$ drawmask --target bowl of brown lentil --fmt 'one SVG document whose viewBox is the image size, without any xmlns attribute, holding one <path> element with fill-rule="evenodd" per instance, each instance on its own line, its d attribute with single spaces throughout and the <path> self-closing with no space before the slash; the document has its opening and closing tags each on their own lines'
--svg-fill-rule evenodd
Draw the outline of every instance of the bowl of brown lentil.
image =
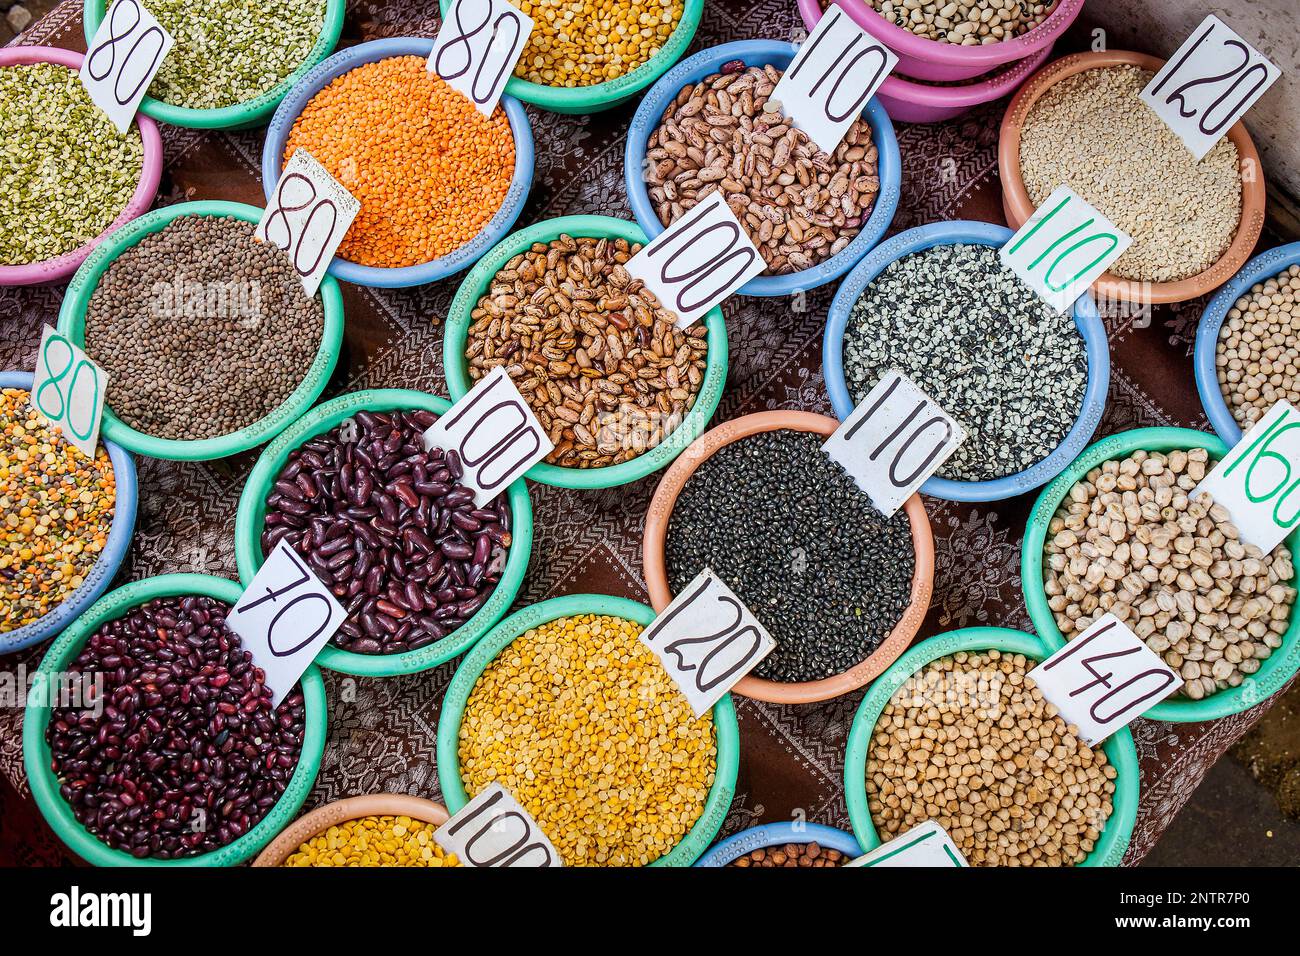
<svg viewBox="0 0 1300 956">
<path fill-rule="evenodd" d="M 447 810 L 437 802 L 407 794 L 377 793 L 337 800 L 319 807 L 299 818 L 283 830 L 253 861 L 253 867 L 396 866 L 456 866 L 455 857 L 446 855 L 432 838 L 433 831 L 450 819 Z"/>
<path fill-rule="evenodd" d="M 821 868 L 842 866 L 864 853 L 852 833 L 824 825 L 804 822 L 778 822 L 748 828 L 714 845 L 693 865 L 704 868 Z"/>
<path fill-rule="evenodd" d="M 866 853 L 929 819 L 941 824 L 972 865 L 1050 865 L 1119 866 L 1128 847 L 1137 815 L 1140 780 L 1136 751 L 1130 731 L 1124 727 L 1094 749 L 1077 738 L 1025 679 L 1025 674 L 1054 651 L 1046 640 L 1018 631 L 997 627 L 972 627 L 944 633 L 921 642 L 897 660 L 868 691 L 854 717 L 849 734 L 845 768 L 845 790 L 852 829 Z M 992 705 L 1008 709 L 1016 718 L 1011 728 L 986 714 Z M 1044 733 L 1054 742 L 1050 751 L 1040 745 Z"/>
<path fill-rule="evenodd" d="M 1165 60 L 1125 50 L 1074 54 L 1056 60 L 1029 79 L 1014 96 L 1001 123 L 998 154 L 1004 213 L 1012 229 L 1020 228 L 1057 185 L 1066 184 L 1133 237 L 1133 244 L 1092 286 L 1105 299 L 1147 304 L 1180 302 L 1205 294 L 1226 282 L 1250 256 L 1263 227 L 1266 187 L 1258 154 L 1244 123 L 1238 121 L 1203 159 L 1197 163 L 1175 135 L 1137 96 Z"/>
</svg>

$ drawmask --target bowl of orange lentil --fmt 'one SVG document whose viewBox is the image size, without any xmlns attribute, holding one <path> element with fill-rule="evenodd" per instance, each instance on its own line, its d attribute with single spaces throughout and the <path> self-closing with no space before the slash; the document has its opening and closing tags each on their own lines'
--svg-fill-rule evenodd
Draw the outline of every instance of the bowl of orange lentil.
<svg viewBox="0 0 1300 956">
<path fill-rule="evenodd" d="M 262 155 L 263 185 L 269 201 L 283 168 L 296 149 L 306 148 L 362 205 L 327 271 L 338 279 L 369 287 L 396 288 L 427 284 L 465 270 L 506 234 L 517 219 L 533 182 L 534 148 L 531 128 L 522 103 L 506 94 L 490 117 L 483 117 L 470 102 L 425 67 L 434 40 L 410 37 L 369 41 L 332 55 L 304 77 L 283 100 L 270 123 Z"/>
</svg>

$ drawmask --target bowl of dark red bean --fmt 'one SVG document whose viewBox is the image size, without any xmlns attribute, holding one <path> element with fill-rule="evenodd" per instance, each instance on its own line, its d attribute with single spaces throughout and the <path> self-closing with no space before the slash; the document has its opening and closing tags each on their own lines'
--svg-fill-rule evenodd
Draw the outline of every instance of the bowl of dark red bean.
<svg viewBox="0 0 1300 956">
<path fill-rule="evenodd" d="M 383 389 L 351 393 L 322 404 L 293 424 L 265 449 L 251 473 L 240 500 L 236 522 L 236 556 L 240 578 L 246 585 L 282 539 L 295 550 L 336 596 L 349 615 L 316 659 L 323 668 L 360 676 L 392 676 L 430 669 L 465 652 L 505 614 L 522 584 L 532 544 L 532 507 L 522 478 L 483 506 L 475 505 L 473 490 L 461 483 L 462 467 L 457 453 L 423 446 L 422 435 L 451 406 L 447 399 L 409 390 Z"/>
<path fill-rule="evenodd" d="M 32 680 L 23 723 L 24 765 L 35 801 L 51 828 L 78 855 L 94 865 L 235 865 L 254 857 L 297 814 L 316 779 L 326 736 L 326 700 L 320 671 L 311 664 L 295 687 L 276 706 L 263 674 L 224 619 L 243 591 L 236 582 L 200 574 L 173 574 L 144 579 L 115 589 L 95 603 L 53 643 Z"/>
</svg>

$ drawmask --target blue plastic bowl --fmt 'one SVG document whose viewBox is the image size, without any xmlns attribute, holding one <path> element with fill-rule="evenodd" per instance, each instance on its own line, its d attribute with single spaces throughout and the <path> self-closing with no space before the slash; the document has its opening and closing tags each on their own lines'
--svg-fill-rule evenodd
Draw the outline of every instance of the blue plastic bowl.
<svg viewBox="0 0 1300 956">
<path fill-rule="evenodd" d="M 1194 349 L 1194 376 L 1201 402 L 1214 431 L 1229 447 L 1234 445 L 1242 438 L 1242 432 L 1226 403 L 1217 379 L 1216 354 L 1221 327 L 1233 304 L 1254 285 L 1265 281 L 1300 261 L 1300 241 L 1271 249 L 1248 261 L 1241 269 L 1208 303 L 1199 324 Z"/>
<path fill-rule="evenodd" d="M 531 187 L 534 171 L 534 143 L 531 128 L 523 105 L 513 97 L 502 96 L 500 103 L 508 119 L 515 145 L 515 168 L 510 188 L 501 207 L 481 232 L 465 245 L 451 253 L 427 263 L 399 268 L 384 268 L 360 265 L 335 256 L 327 272 L 338 279 L 366 287 L 393 288 L 417 286 L 443 279 L 470 266 L 508 232 L 519 216 Z M 262 155 L 262 175 L 265 194 L 269 202 L 282 170 L 282 157 L 292 126 L 311 98 L 336 78 L 360 66 L 392 57 L 415 55 L 427 58 L 435 41 L 426 38 L 404 37 L 369 41 L 331 55 L 304 76 L 285 97 L 275 112 L 268 129 Z"/>
<path fill-rule="evenodd" d="M 933 497 L 958 501 L 994 501 L 1019 495 L 1046 484 L 1080 454 L 1093 436 L 1103 414 L 1110 376 L 1110 366 L 1107 336 L 1091 293 L 1084 293 L 1073 305 L 1073 317 L 1085 344 L 1088 365 L 1087 382 L 1079 416 L 1061 444 L 1050 455 L 1024 471 L 988 481 L 962 482 L 933 476 L 923 483 L 919 491 Z M 823 344 L 823 374 L 835 414 L 843 422 L 856 407 L 847 387 L 842 364 L 843 339 L 851 310 L 866 288 L 889 264 L 909 254 L 940 245 L 960 243 L 1002 247 L 1014 233 L 1006 227 L 982 222 L 958 220 L 932 223 L 900 233 L 870 252 L 841 284 L 831 304 Z"/>
<path fill-rule="evenodd" d="M 0 634 L 0 654 L 15 652 L 39 643 L 61 632 L 105 592 L 126 556 L 133 534 L 136 516 L 138 492 L 136 467 L 132 455 L 122 447 L 106 440 L 101 436 L 100 441 L 108 451 L 115 478 L 116 494 L 114 515 L 105 547 L 80 586 L 70 596 L 39 619 L 14 630 Z M 0 372 L 0 388 L 20 388 L 30 391 L 34 376 L 28 372 Z"/>
<path fill-rule="evenodd" d="M 649 90 L 636 110 L 628 130 L 625 151 L 625 184 L 634 219 L 652 240 L 665 230 L 649 198 L 642 171 L 649 137 L 658 126 L 663 113 L 683 88 L 719 71 L 725 63 L 739 59 L 749 66 L 773 65 L 784 70 L 798 51 L 797 44 L 774 40 L 746 40 L 723 44 L 690 56 L 662 76 Z M 820 287 L 843 275 L 881 239 L 892 221 L 900 198 L 901 162 L 893 126 L 883 106 L 873 97 L 861 113 L 871 126 L 878 153 L 879 193 L 869 218 L 853 241 L 838 254 L 812 268 L 781 276 L 759 276 L 742 285 L 738 293 L 756 296 L 781 296 Z"/>
<path fill-rule="evenodd" d="M 803 844 L 815 842 L 825 848 L 838 851 L 853 859 L 865 853 L 852 833 L 816 823 L 779 822 L 752 827 L 738 833 L 714 846 L 695 863 L 695 867 L 715 868 L 724 867 L 738 858 L 757 849 L 788 844 Z"/>
</svg>

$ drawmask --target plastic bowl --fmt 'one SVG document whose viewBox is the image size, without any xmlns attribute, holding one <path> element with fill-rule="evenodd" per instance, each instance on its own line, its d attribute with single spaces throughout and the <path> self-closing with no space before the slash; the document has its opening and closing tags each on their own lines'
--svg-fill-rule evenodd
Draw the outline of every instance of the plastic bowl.
<svg viewBox="0 0 1300 956">
<path fill-rule="evenodd" d="M 1016 496 L 1046 483 L 1079 454 L 1095 432 L 1104 410 L 1110 375 L 1109 349 L 1105 330 L 1091 295 L 1085 292 L 1072 305 L 1075 323 L 1085 345 L 1088 365 L 1087 382 L 1079 416 L 1061 444 L 1043 460 L 1020 472 L 995 479 L 976 482 L 957 481 L 934 476 L 923 482 L 920 492 L 935 497 L 958 501 L 992 501 Z M 937 246 L 958 243 L 1002 247 L 1014 233 L 1005 227 L 976 221 L 952 221 L 927 224 L 896 235 L 870 253 L 841 284 L 831 304 L 823 344 L 823 373 L 835 415 L 843 422 L 856 406 L 849 391 L 843 369 L 843 343 L 852 308 L 872 281 L 892 262 L 913 253 Z"/>
<path fill-rule="evenodd" d="M 789 844 L 801 845 L 815 842 L 824 848 L 836 850 L 851 860 L 864 854 L 853 834 L 831 827 L 814 823 L 781 822 L 755 826 L 742 831 L 714 846 L 695 863 L 695 867 L 710 868 L 725 867 L 740 857 L 758 849 Z"/>
<path fill-rule="evenodd" d="M 377 793 L 341 799 L 321 806 L 297 819 L 271 841 L 252 863 L 253 867 L 281 867 L 292 854 L 305 842 L 335 826 L 369 816 L 405 816 L 431 824 L 437 828 L 449 819 L 449 814 L 442 805 L 423 798 L 404 794 Z"/>
<path fill-rule="evenodd" d="M 345 14 L 346 0 L 327 0 L 321 32 L 314 47 L 296 70 L 271 89 L 251 100 L 221 108 L 196 109 L 170 104 L 146 95 L 141 101 L 139 112 L 158 121 L 181 127 L 204 129 L 250 128 L 262 125 L 298 79 L 330 53 L 338 44 Z M 83 18 L 85 41 L 90 44 L 104 17 L 108 4 L 107 0 L 83 0 Z"/>
<path fill-rule="evenodd" d="M 230 866 L 242 863 L 258 853 L 297 813 L 312 787 L 319 769 L 326 735 L 327 712 L 324 685 L 318 669 L 311 664 L 300 679 L 306 711 L 303 743 L 299 760 L 286 788 L 270 811 L 247 833 L 220 849 L 179 860 L 140 859 L 102 843 L 77 821 L 72 810 L 59 792 L 59 784 L 51 768 L 51 752 L 45 737 L 51 711 L 47 704 L 27 702 L 23 724 L 23 764 L 37 806 L 56 835 L 81 858 L 97 866 Z M 39 666 L 40 680 L 49 680 L 72 665 L 87 640 L 102 624 L 120 618 L 132 609 L 157 598 L 196 595 L 207 596 L 234 606 L 244 590 L 235 582 L 203 574 L 169 574 L 140 580 L 115 589 L 99 600 L 53 643 Z"/>
<path fill-rule="evenodd" d="M 338 359 L 344 324 L 342 298 L 338 283 L 327 275 L 317 291 L 324 311 L 323 337 L 316 355 L 302 382 L 278 408 L 252 424 L 229 434 L 198 440 L 178 440 L 153 437 L 128 426 L 106 405 L 103 411 L 101 430 L 104 437 L 138 454 L 154 458 L 178 460 L 208 460 L 232 455 L 268 441 L 312 404 L 325 387 Z M 69 285 L 60 310 L 57 330 L 79 346 L 84 346 L 85 318 L 89 303 L 104 274 L 118 256 L 148 235 L 159 231 L 181 216 L 227 216 L 256 224 L 264 210 L 240 203 L 204 200 L 177 204 L 154 210 L 114 233 L 86 260 Z"/>
<path fill-rule="evenodd" d="M 683 88 L 719 71 L 725 63 L 739 59 L 749 66 L 774 65 L 784 70 L 799 50 L 796 44 L 775 40 L 746 40 L 722 44 L 694 54 L 663 75 L 645 95 L 633 116 L 626 138 L 624 175 L 629 202 L 636 221 L 652 239 L 665 230 L 650 200 L 643 173 L 648 139 L 659 125 L 662 115 Z M 840 253 L 808 269 L 780 276 L 758 275 L 739 288 L 739 294 L 758 296 L 782 296 L 823 286 L 842 275 L 880 240 L 890 225 L 898 204 L 901 185 L 901 160 L 892 124 L 883 106 L 873 96 L 861 113 L 872 127 L 872 141 L 877 148 L 880 189 L 871 213 L 858 235 Z"/>
<path fill-rule="evenodd" d="M 735 684 L 733 691 L 749 698 L 783 704 L 802 704 L 835 698 L 864 686 L 885 670 L 911 643 L 926 616 L 933 588 L 934 548 L 931 526 L 919 495 L 913 494 L 903 505 L 910 523 L 915 563 L 909 604 L 885 640 L 860 663 L 837 675 L 815 681 L 779 682 L 748 674 Z M 658 613 L 664 611 L 673 599 L 666 568 L 665 549 L 669 520 L 679 494 L 697 468 L 719 449 L 735 441 L 763 432 L 787 429 L 830 437 L 840 423 L 831 417 L 800 411 L 781 410 L 749 414 L 715 427 L 694 443 L 663 476 L 649 505 L 643 537 L 643 567 L 651 602 Z"/>
<path fill-rule="evenodd" d="M 519 216 L 532 184 L 534 169 L 534 143 L 530 124 L 522 104 L 511 96 L 503 96 L 499 102 L 509 121 L 515 149 L 515 166 L 510 187 L 500 208 L 479 233 L 466 244 L 446 255 L 423 264 L 394 268 L 366 266 L 335 257 L 328 269 L 329 275 L 362 286 L 381 288 L 399 288 L 427 284 L 453 275 L 472 264 L 510 229 Z M 285 148 L 294 123 L 310 100 L 336 78 L 360 66 L 394 57 L 415 55 L 427 58 L 433 47 L 433 39 L 406 37 L 368 41 L 334 54 L 307 73 L 283 99 L 271 120 L 262 152 L 262 176 L 265 195 L 269 201 L 281 174 Z"/>
<path fill-rule="evenodd" d="M 494 276 L 513 257 L 537 242 L 546 243 L 561 236 L 622 238 L 634 243 L 647 243 L 646 235 L 637 224 L 606 216 L 582 215 L 548 219 L 507 236 L 476 264 L 460 286 L 448 310 L 444 335 L 444 372 L 453 402 L 467 394 L 475 383 L 469 378 L 466 351 L 472 310 L 487 291 Z M 728 348 L 726 328 L 720 307 L 714 307 L 702 319 L 707 328 L 707 367 L 696 402 L 675 431 L 654 448 L 626 462 L 601 468 L 584 469 L 540 463 L 527 470 L 525 477 L 542 484 L 575 489 L 607 488 L 625 484 L 649 475 L 669 463 L 704 430 L 717 407 L 726 381 Z"/>
<path fill-rule="evenodd" d="M 1034 506 L 1023 541 L 1021 567 L 1022 588 L 1031 622 L 1051 651 L 1059 650 L 1066 642 L 1047 603 L 1043 575 L 1043 555 L 1048 524 L 1073 485 L 1105 461 L 1124 457 L 1140 449 L 1153 452 L 1205 447 L 1215 462 L 1228 453 L 1230 447 L 1215 435 L 1189 429 L 1169 427 L 1149 427 L 1120 432 L 1092 445 L 1064 472 L 1042 491 Z M 1143 713 L 1143 717 L 1177 723 L 1211 720 L 1240 713 L 1275 693 L 1300 669 L 1300 618 L 1293 607 L 1290 621 L 1281 646 L 1265 659 L 1257 672 L 1235 688 L 1219 691 L 1198 701 L 1181 696 L 1163 700 Z M 1300 529 L 1286 537 L 1286 544 L 1293 554 L 1300 554 Z"/>
<path fill-rule="evenodd" d="M 325 433 L 361 410 L 380 411 L 424 409 L 442 416 L 452 405 L 446 399 L 411 390 L 377 389 L 351 393 L 321 404 L 292 424 L 263 451 L 248 478 L 238 504 L 235 532 L 236 562 L 241 581 L 248 586 L 264 561 L 260 540 L 264 526 L 266 499 L 292 451 L 314 437 Z M 508 487 L 512 540 L 501 578 L 486 604 L 463 625 L 440 640 L 419 649 L 393 654 L 361 654 L 326 643 L 315 659 L 320 666 L 330 670 L 360 676 L 380 677 L 416 673 L 442 664 L 473 646 L 508 610 L 522 584 L 530 555 L 533 533 L 532 509 L 525 483 L 521 478 Z"/>
<path fill-rule="evenodd" d="M 605 595 L 581 594 L 549 599 L 527 607 L 506 618 L 471 651 L 458 668 L 446 692 L 438 723 L 436 759 L 439 783 L 449 811 L 453 814 L 465 806 L 469 799 L 461 779 L 458 748 L 459 732 L 470 693 L 486 667 L 507 647 L 527 631 L 562 617 L 584 614 L 611 615 L 646 626 L 654 620 L 655 612 L 645 605 L 627 599 Z M 653 866 L 689 866 L 706 850 L 720 828 L 734 796 L 739 760 L 738 726 L 729 693 L 716 702 L 712 711 L 716 737 L 716 776 L 700 818 L 671 852 L 649 864 Z"/>
<path fill-rule="evenodd" d="M 63 630 L 104 593 L 116 574 L 129 549 L 134 530 L 138 496 L 137 474 L 133 457 L 121 446 L 101 440 L 109 455 L 115 481 L 116 494 L 113 519 L 105 546 L 79 587 L 65 600 L 37 620 L 11 631 L 0 633 L 0 654 L 15 652 L 41 642 Z M 23 372 L 0 372 L 0 388 L 21 388 L 30 392 L 34 375 Z"/>
<path fill-rule="evenodd" d="M 565 88 L 536 83 L 512 76 L 505 86 L 505 94 L 548 111 L 566 114 L 587 114 L 607 110 L 626 102 L 656 79 L 680 58 L 693 40 L 703 12 L 704 0 L 684 0 L 684 10 L 676 28 L 659 52 L 633 71 L 611 80 L 585 87 Z M 441 15 L 445 18 L 452 0 L 439 0 Z"/>
<path fill-rule="evenodd" d="M 894 693 L 913 675 L 931 662 L 958 652 L 979 652 L 995 649 L 1005 653 L 1019 653 L 1038 662 L 1048 657 L 1054 650 L 1047 641 L 1023 632 L 999 627 L 974 627 L 950 631 L 923 641 L 903 655 L 870 689 L 855 714 L 849 733 L 845 767 L 845 789 L 850 822 L 865 853 L 882 845 L 869 810 L 865 782 L 867 754 L 880 715 Z M 1119 866 L 1129 845 L 1136 818 L 1139 799 L 1140 777 L 1136 750 L 1130 730 L 1122 728 L 1100 745 L 1116 771 L 1113 811 L 1092 851 L 1078 866 Z"/>
<path fill-rule="evenodd" d="M 1009 105 L 1000 128 L 998 148 L 998 165 L 1003 194 L 1003 211 L 1012 229 L 1018 229 L 1036 211 L 1021 177 L 1019 158 L 1022 128 L 1034 104 L 1052 86 L 1067 77 L 1090 69 L 1129 64 L 1154 72 L 1163 67 L 1165 60 L 1143 54 L 1123 51 L 1074 54 L 1058 59 L 1034 75 L 1016 94 Z M 1103 273 L 1093 285 L 1094 291 L 1110 300 L 1156 304 L 1181 302 L 1207 293 L 1226 282 L 1249 257 L 1262 231 L 1265 205 L 1265 183 L 1262 173 L 1242 183 L 1242 213 L 1234 239 L 1221 258 L 1202 273 L 1174 282 L 1146 282 L 1121 278 L 1110 272 Z M 1244 124 L 1238 120 L 1225 134 L 1237 147 L 1241 167 L 1261 170 L 1258 153 Z"/>
<path fill-rule="evenodd" d="M 1194 369 L 1197 388 L 1203 407 L 1216 434 L 1229 445 L 1235 445 L 1242 436 L 1242 431 L 1227 404 L 1217 377 L 1217 347 L 1222 325 L 1237 299 L 1247 294 L 1253 285 L 1264 282 L 1291 266 L 1300 262 L 1300 241 L 1271 249 L 1250 260 L 1227 285 L 1220 289 L 1208 303 L 1198 326 L 1194 354 Z"/>
<path fill-rule="evenodd" d="M 143 143 L 143 156 L 141 176 L 133 195 L 125 207 L 101 234 L 84 245 L 55 258 L 19 265 L 0 265 L 0 287 L 60 282 L 72 275 L 93 250 L 114 230 L 135 218 L 148 209 L 156 196 L 162 171 L 163 155 L 161 140 L 157 125 L 149 118 L 137 115 L 135 122 Z M 50 47 L 16 46 L 0 49 L 0 68 L 46 62 L 62 65 L 73 71 L 79 71 L 84 58 L 82 54 Z"/>
</svg>

